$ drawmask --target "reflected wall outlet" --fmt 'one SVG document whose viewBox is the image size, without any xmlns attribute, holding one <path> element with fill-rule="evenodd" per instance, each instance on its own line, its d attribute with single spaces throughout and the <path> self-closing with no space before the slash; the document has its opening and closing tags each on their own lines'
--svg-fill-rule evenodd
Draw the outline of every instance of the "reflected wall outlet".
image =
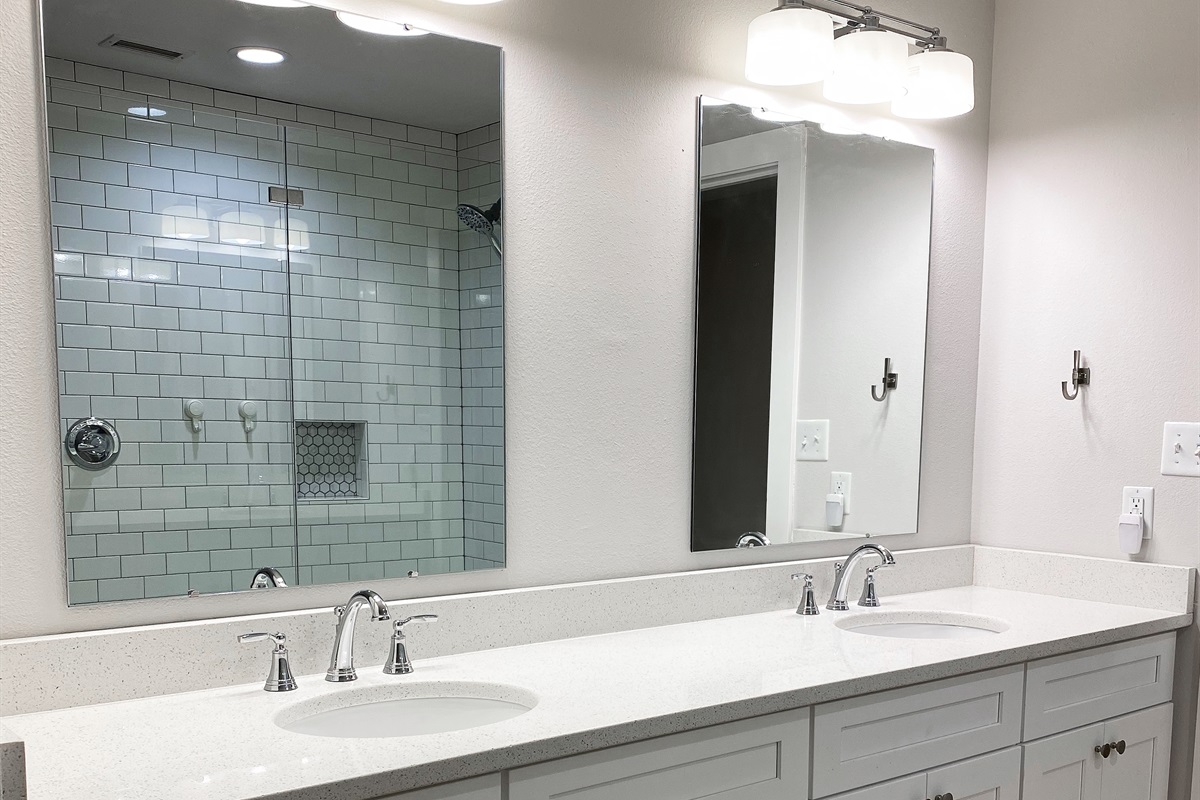
<svg viewBox="0 0 1200 800">
<path fill-rule="evenodd" d="M 828 461 L 829 455 L 828 443 L 829 437 L 829 420 L 798 420 L 795 427 L 796 435 L 796 461 Z"/>
<path fill-rule="evenodd" d="M 843 495 L 843 503 L 842 514 L 848 514 L 851 510 L 851 480 L 852 474 L 848 472 L 831 472 L 830 493 Z"/>
<path fill-rule="evenodd" d="M 1200 477 L 1200 423 L 1174 422 L 1166 422 L 1164 428 L 1161 468 L 1161 474 L 1165 475 L 1191 477 Z"/>
<path fill-rule="evenodd" d="M 1141 514 L 1144 522 L 1143 529 L 1143 539 L 1152 539 L 1154 489 L 1150 487 L 1124 487 L 1122 501 L 1121 514 Z"/>
</svg>

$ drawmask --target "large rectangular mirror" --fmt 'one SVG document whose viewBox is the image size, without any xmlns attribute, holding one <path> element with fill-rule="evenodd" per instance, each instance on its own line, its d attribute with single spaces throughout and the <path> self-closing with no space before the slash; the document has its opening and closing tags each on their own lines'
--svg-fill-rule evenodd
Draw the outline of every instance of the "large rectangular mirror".
<svg viewBox="0 0 1200 800">
<path fill-rule="evenodd" d="M 706 97 L 700 101 L 697 213 L 697 293 L 692 524 L 693 551 L 916 532 L 917 526 L 933 168 L 932 150 L 874 137 L 825 129 L 813 123 Z"/>
<path fill-rule="evenodd" d="M 43 13 L 69 595 L 72 604 L 453 572 L 504 565 L 503 292 L 501 274 L 501 52 L 498 48 L 309 6 L 292 8 L 230 0 L 43 0 Z"/>
</svg>

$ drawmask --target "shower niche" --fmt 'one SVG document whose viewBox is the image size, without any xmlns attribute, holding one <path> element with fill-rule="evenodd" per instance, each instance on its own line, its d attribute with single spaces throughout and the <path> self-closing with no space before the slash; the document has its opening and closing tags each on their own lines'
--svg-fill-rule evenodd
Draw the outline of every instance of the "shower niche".
<svg viewBox="0 0 1200 800">
<path fill-rule="evenodd" d="M 504 566 L 504 393 L 501 181 L 502 51 L 492 46 L 434 34 L 387 36 L 350 28 L 326 9 L 274 7 L 226 0 L 196 0 L 180 7 L 151 0 L 43 0 L 45 66 L 69 601 L 74 604 L 248 590 L 256 569 L 276 567 L 290 586 L 491 569 Z M 94 419 L 110 426 L 120 451 L 97 467 L 68 452 L 68 428 Z M 277 64 L 246 62 L 237 53 L 248 44 L 277 54 Z"/>
</svg>

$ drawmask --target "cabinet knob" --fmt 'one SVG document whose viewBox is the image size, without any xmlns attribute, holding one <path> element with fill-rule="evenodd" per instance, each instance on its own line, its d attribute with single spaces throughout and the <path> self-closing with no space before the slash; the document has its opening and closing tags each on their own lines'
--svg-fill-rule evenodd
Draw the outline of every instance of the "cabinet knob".
<svg viewBox="0 0 1200 800">
<path fill-rule="evenodd" d="M 1112 751 L 1112 745 L 1107 743 L 1100 746 L 1095 746 L 1095 753 L 1100 754 L 1105 760 L 1109 757 Z"/>
<path fill-rule="evenodd" d="M 1122 739 L 1116 743 L 1112 746 L 1118 755 L 1123 755 L 1126 750 L 1126 742 Z"/>
</svg>

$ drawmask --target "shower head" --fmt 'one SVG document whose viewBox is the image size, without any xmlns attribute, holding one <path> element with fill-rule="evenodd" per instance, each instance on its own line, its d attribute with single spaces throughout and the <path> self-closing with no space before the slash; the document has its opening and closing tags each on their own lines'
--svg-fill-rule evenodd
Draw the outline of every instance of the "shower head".
<svg viewBox="0 0 1200 800">
<path fill-rule="evenodd" d="M 456 210 L 457 216 L 464 225 L 475 232 L 488 237 L 499 255 L 501 252 L 501 248 L 493 227 L 500 222 L 502 200 L 498 200 L 486 212 L 476 206 L 468 204 L 459 204 Z"/>
</svg>

